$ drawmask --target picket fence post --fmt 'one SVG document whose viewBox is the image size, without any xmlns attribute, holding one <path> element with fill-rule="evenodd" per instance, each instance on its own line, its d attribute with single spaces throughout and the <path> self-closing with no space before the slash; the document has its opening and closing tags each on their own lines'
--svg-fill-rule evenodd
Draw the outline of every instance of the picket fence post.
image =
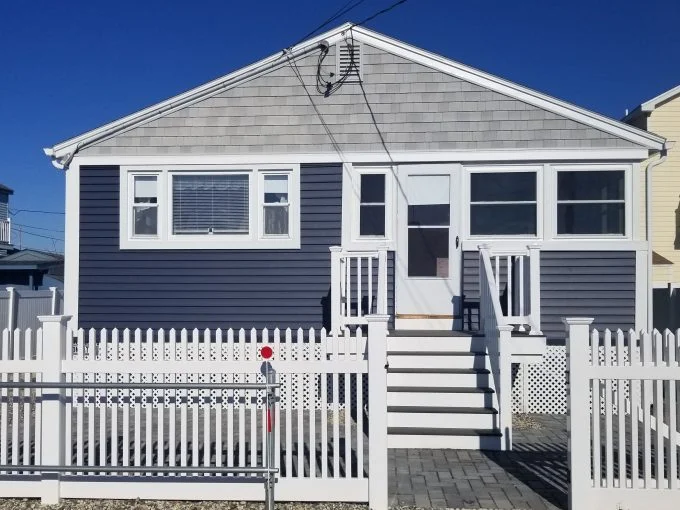
<svg viewBox="0 0 680 510">
<path fill-rule="evenodd" d="M 513 330 L 513 326 L 509 325 L 498 325 L 498 338 L 499 374 L 500 383 L 499 388 L 495 388 L 499 391 L 500 415 L 500 421 L 502 428 L 503 437 L 502 450 L 512 450 L 512 381 L 511 372 L 512 368 L 511 355 L 511 334 Z"/>
<path fill-rule="evenodd" d="M 64 436 L 65 416 L 64 411 L 65 389 L 45 388 L 42 393 L 42 412 L 40 464 L 44 466 L 58 466 L 64 464 Z M 62 362 L 65 358 L 66 350 L 67 323 L 72 316 L 56 315 L 38 316 L 42 326 L 42 350 L 43 356 L 42 383 L 64 382 L 65 378 L 62 369 Z M 41 500 L 43 504 L 58 504 L 60 500 L 60 474 L 46 471 L 42 473 L 41 488 Z"/>
<path fill-rule="evenodd" d="M 368 355 L 369 425 L 369 495 L 369 510 L 388 510 L 388 472 L 387 417 L 387 327 L 390 315 L 370 315 L 365 318 L 368 323 L 367 346 Z"/>
<path fill-rule="evenodd" d="M 329 248 L 331 255 L 331 278 L 330 301 L 330 310 L 331 334 L 338 335 L 341 327 L 341 285 L 341 256 L 342 248 L 338 246 L 333 246 Z"/>
<path fill-rule="evenodd" d="M 589 347 L 590 327 L 594 318 L 566 318 L 562 319 L 567 329 L 566 355 L 567 359 L 568 435 L 569 439 L 568 450 L 568 459 L 571 476 L 569 491 L 569 510 L 578 510 L 591 507 L 591 502 L 587 499 L 592 492 L 588 490 L 591 486 L 590 450 L 591 446 L 590 437 L 590 410 L 588 404 L 590 397 L 590 386 L 588 377 L 584 373 L 584 369 L 590 364 L 589 357 Z"/>
</svg>

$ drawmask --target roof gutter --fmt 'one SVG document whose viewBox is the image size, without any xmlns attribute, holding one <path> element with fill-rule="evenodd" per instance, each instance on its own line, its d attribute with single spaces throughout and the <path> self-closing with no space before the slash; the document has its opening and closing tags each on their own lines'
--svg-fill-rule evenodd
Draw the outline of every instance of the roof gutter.
<svg viewBox="0 0 680 510">
<path fill-rule="evenodd" d="M 646 214 L 646 233 L 648 246 L 647 261 L 647 331 L 651 332 L 653 328 L 653 268 L 652 255 L 653 251 L 652 222 L 652 170 L 666 161 L 668 150 L 673 146 L 673 142 L 666 141 L 660 153 L 660 158 L 648 164 L 646 170 L 646 206 L 645 210 Z"/>
<path fill-rule="evenodd" d="M 89 137 L 71 145 L 61 146 L 57 145 L 51 148 L 44 148 L 43 152 L 51 158 L 53 166 L 59 169 L 67 169 L 73 159 L 79 150 L 127 129 L 129 127 L 160 117 L 178 108 L 187 106 L 185 95 L 181 94 L 160 108 L 151 108 L 147 114 L 139 115 L 134 114 L 126 121 L 121 123 L 115 122 L 113 126 L 94 133 Z M 317 50 L 318 48 L 328 46 L 327 40 L 323 39 L 296 50 L 283 50 L 280 55 L 269 58 L 266 62 L 253 64 L 248 71 L 237 75 L 227 80 L 219 82 L 207 87 L 192 98 L 191 102 L 195 103 L 240 82 L 250 79 L 286 64 L 289 58 L 298 58 Z"/>
</svg>

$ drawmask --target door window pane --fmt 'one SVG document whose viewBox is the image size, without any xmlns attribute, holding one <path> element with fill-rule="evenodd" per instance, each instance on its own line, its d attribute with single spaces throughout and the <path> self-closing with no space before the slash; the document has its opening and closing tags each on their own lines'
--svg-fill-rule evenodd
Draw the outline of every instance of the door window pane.
<svg viewBox="0 0 680 510">
<path fill-rule="evenodd" d="M 537 172 L 472 172 L 470 176 L 470 194 L 471 198 L 470 213 L 470 235 L 535 235 L 537 231 Z"/>
<path fill-rule="evenodd" d="M 408 277 L 426 277 L 449 278 L 449 229 L 448 228 L 415 228 L 409 229 L 408 244 Z"/>
<path fill-rule="evenodd" d="M 360 175 L 360 193 L 359 216 L 359 236 L 384 237 L 386 234 L 386 193 L 385 189 L 386 181 L 386 174 L 377 174 L 367 173 Z"/>
<path fill-rule="evenodd" d="M 408 177 L 406 188 L 408 211 L 408 277 L 449 278 L 449 238 L 450 216 L 450 177 L 443 175 L 413 175 Z"/>
</svg>

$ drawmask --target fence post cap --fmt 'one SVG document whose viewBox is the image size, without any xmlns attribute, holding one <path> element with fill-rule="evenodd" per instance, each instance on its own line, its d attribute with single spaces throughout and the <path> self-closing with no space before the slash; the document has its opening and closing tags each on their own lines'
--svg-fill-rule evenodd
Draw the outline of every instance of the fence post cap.
<svg viewBox="0 0 680 510">
<path fill-rule="evenodd" d="M 490 249 L 491 247 L 492 246 L 488 243 L 482 243 L 478 245 L 478 249 L 482 250 L 483 249 Z"/>
<path fill-rule="evenodd" d="M 573 317 L 569 318 L 564 318 L 562 319 L 563 323 L 567 326 L 576 325 L 591 325 L 594 320 L 594 318 L 580 317 Z"/>
<path fill-rule="evenodd" d="M 341 246 L 332 246 L 328 248 L 331 253 L 335 253 L 343 251 Z"/>
<path fill-rule="evenodd" d="M 527 245 L 528 249 L 539 249 L 541 248 L 541 244 L 537 243 L 532 243 Z"/>
<path fill-rule="evenodd" d="M 71 315 L 42 315 L 37 317 L 40 322 L 44 324 L 45 323 L 55 323 L 57 322 L 63 324 L 67 323 L 72 317 Z"/>
<path fill-rule="evenodd" d="M 15 288 L 11 286 L 7 286 L 9 287 L 6 287 L 6 290 L 9 292 L 11 292 L 15 290 Z"/>
<path fill-rule="evenodd" d="M 50 289 L 49 290 L 53 292 L 57 290 L 57 287 L 52 286 L 48 288 Z"/>
<path fill-rule="evenodd" d="M 371 314 L 373 315 L 369 315 L 365 316 L 365 320 L 369 323 L 374 322 L 388 322 L 390 318 L 390 315 L 384 314 Z"/>
<path fill-rule="evenodd" d="M 514 329 L 513 325 L 505 324 L 503 325 L 498 325 L 497 327 L 499 331 L 504 332 L 512 332 Z"/>
</svg>

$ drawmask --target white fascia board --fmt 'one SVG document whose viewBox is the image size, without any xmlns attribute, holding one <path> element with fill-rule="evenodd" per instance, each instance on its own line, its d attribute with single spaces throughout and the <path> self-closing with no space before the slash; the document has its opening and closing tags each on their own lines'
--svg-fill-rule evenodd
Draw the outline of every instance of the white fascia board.
<svg viewBox="0 0 680 510">
<path fill-rule="evenodd" d="M 654 150 L 661 150 L 665 139 L 629 125 L 533 90 L 427 51 L 406 44 L 402 42 L 360 27 L 355 27 L 351 30 L 356 33 L 360 41 L 442 72 L 509 96 L 571 119 Z"/>
<path fill-rule="evenodd" d="M 672 98 L 677 95 L 680 95 L 680 85 L 675 87 L 645 102 L 640 105 L 640 110 L 644 112 L 650 112 L 654 110 L 659 104 Z"/>
<path fill-rule="evenodd" d="M 326 40 L 330 44 L 334 44 L 340 37 L 339 33 L 349 27 L 349 23 L 303 42 L 287 51 L 287 56 L 284 50 L 236 71 L 149 107 L 85 133 L 57 144 L 50 148 L 42 149 L 46 155 L 55 159 L 64 157 L 104 137 L 109 137 L 133 128 L 140 124 L 168 114 L 215 94 L 236 86 L 248 79 L 252 79 L 257 73 L 267 72 L 279 65 L 284 66 L 290 58 L 296 58 L 305 53 L 314 50 L 322 40 Z"/>
<path fill-rule="evenodd" d="M 81 165 L 193 165 L 278 164 L 333 163 L 376 164 L 442 162 L 548 162 L 552 163 L 573 161 L 634 162 L 645 160 L 648 156 L 647 150 L 642 148 L 627 148 L 593 149 L 511 149 L 474 151 L 390 152 L 391 157 L 383 152 L 344 152 L 342 156 L 335 152 L 311 153 L 290 153 L 215 155 L 165 155 L 145 156 L 83 155 L 77 157 Z"/>
</svg>

